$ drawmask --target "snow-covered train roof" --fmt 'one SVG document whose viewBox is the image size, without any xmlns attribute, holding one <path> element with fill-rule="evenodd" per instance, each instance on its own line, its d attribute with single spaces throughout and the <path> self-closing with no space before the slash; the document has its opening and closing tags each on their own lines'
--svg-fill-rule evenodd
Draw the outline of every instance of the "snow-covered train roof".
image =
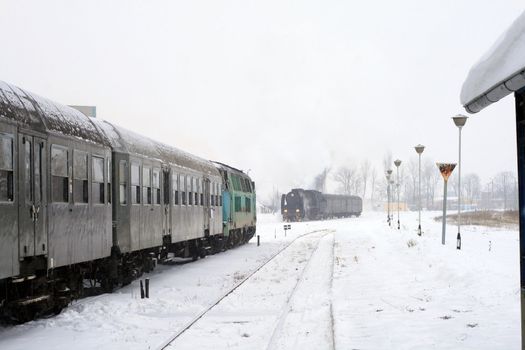
<svg viewBox="0 0 525 350">
<path fill-rule="evenodd" d="M 23 127 L 44 132 L 52 132 L 81 139 L 85 141 L 101 144 L 110 147 L 119 152 L 132 153 L 160 160 L 165 162 L 211 174 L 218 175 L 218 171 L 212 162 L 195 156 L 171 146 L 155 141 L 123 128 L 98 119 L 88 117 L 75 109 L 49 100 L 19 88 L 13 85 L 0 81 L 0 117 L 9 119 Z"/>
<path fill-rule="evenodd" d="M 213 161 L 216 167 L 224 170 L 236 172 L 239 174 L 249 178 L 249 175 L 241 170 L 233 167 L 229 165 L 217 161 Z"/>
<path fill-rule="evenodd" d="M 20 126 L 44 132 L 53 132 L 108 146 L 110 145 L 85 115 L 73 108 L 56 103 L 7 83 L 0 81 L 0 116 L 11 120 L 15 122 Z"/>
<path fill-rule="evenodd" d="M 460 99 L 462 104 L 469 113 L 476 113 L 492 103 L 496 102 L 507 95 L 525 86 L 525 12 L 523 12 L 513 23 L 507 31 L 501 35 L 494 45 L 489 50 L 470 70 L 466 80 L 463 84 Z"/>
<path fill-rule="evenodd" d="M 171 146 L 153 140 L 126 129 L 103 120 L 92 119 L 92 121 L 108 139 L 113 149 L 117 152 L 135 154 L 184 167 L 201 171 L 210 174 L 217 174 L 216 168 L 211 161 L 206 160 Z"/>
</svg>

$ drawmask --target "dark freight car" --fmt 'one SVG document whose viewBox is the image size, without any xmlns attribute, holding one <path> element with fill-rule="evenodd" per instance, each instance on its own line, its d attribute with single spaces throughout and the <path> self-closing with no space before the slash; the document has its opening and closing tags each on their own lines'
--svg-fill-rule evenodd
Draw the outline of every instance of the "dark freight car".
<svg viewBox="0 0 525 350">
<path fill-rule="evenodd" d="M 324 194 L 318 191 L 312 190 L 294 189 L 287 194 L 283 194 L 281 198 L 281 212 L 284 221 L 294 221 L 317 220 L 338 217 L 342 217 L 359 216 L 362 211 L 362 199 L 357 196 L 344 195 Z"/>
</svg>

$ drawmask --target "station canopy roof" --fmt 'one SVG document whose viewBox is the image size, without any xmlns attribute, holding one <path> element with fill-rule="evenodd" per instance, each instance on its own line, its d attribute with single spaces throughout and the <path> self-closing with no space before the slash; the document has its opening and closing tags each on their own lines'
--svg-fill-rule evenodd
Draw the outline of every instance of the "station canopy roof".
<svg viewBox="0 0 525 350">
<path fill-rule="evenodd" d="M 525 12 L 523 12 L 506 31 L 499 38 L 493 46 L 488 51 L 470 70 L 466 80 L 463 84 L 460 99 L 462 104 L 469 113 L 476 113 L 491 104 L 498 101 L 507 95 L 525 86 Z"/>
</svg>

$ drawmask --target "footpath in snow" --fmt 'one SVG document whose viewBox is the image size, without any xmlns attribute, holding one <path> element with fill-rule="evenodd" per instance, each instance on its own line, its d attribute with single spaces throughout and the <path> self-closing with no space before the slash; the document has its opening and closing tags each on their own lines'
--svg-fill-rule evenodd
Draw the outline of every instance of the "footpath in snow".
<svg viewBox="0 0 525 350">
<path fill-rule="evenodd" d="M 441 225 L 431 219 L 438 213 L 423 213 L 423 237 L 416 236 L 417 213 L 401 213 L 402 230 L 387 227 L 385 213 L 364 213 L 362 217 L 318 222 L 292 223 L 292 229 L 285 238 L 279 217 L 260 215 L 257 234 L 261 235 L 261 246 L 257 247 L 255 238 L 247 245 L 188 264 L 159 267 L 150 275 L 151 298 L 141 300 L 137 281 L 115 293 L 77 301 L 56 317 L 34 321 L 23 325 L 0 328 L 0 349 L 28 349 L 37 345 L 43 349 L 157 349 L 186 324 L 282 249 L 289 246 L 214 307 L 171 344 L 169 349 L 485 349 L 520 349 L 518 232 L 484 227 L 466 227 L 462 228 L 463 250 L 455 250 L 456 227 L 449 224 L 447 246 L 441 246 Z"/>
</svg>

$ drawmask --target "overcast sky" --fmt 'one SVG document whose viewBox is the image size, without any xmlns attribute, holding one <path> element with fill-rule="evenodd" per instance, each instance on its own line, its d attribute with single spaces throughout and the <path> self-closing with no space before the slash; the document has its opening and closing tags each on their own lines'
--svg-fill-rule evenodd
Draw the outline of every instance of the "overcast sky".
<svg viewBox="0 0 525 350">
<path fill-rule="evenodd" d="M 208 159 L 218 160 L 249 171 L 264 198 L 274 185 L 284 192 L 295 186 L 307 186 L 324 167 L 357 164 L 367 158 L 382 172 L 382 158 L 387 151 L 404 161 L 415 156 L 414 145 L 421 143 L 428 147 L 423 156 L 436 161 L 457 161 L 457 130 L 450 117 L 465 112 L 458 101 L 461 86 L 470 68 L 525 8 L 522 1 L 458 0 L 450 1 L 285 1 L 281 0 L 247 1 L 194 0 L 190 1 L 17 1 L 0 0 L 0 30 L 2 37 L 0 56 L 0 79 L 64 104 L 96 105 L 99 117 Z M 513 97 L 508 98 L 471 117 L 463 131 L 463 174 L 477 171 L 485 182 L 498 171 L 516 170 L 516 152 Z"/>
</svg>

